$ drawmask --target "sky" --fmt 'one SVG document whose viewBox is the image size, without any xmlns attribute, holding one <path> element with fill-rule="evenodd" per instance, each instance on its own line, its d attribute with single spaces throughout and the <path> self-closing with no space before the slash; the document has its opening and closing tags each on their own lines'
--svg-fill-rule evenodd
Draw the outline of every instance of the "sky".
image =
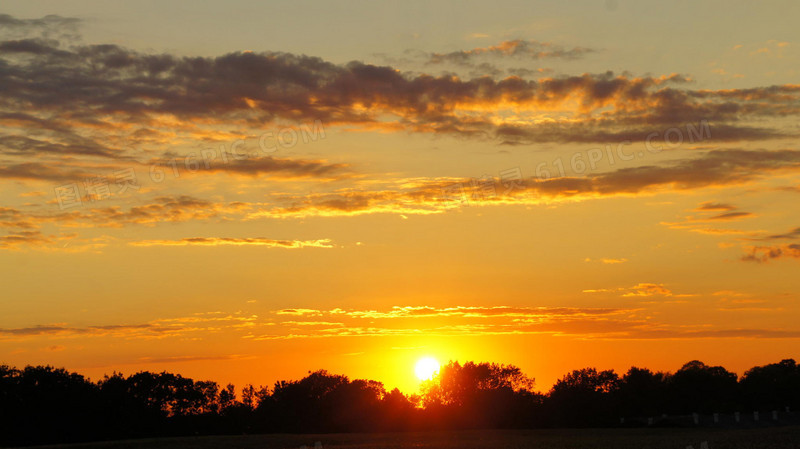
<svg viewBox="0 0 800 449">
<path fill-rule="evenodd" d="M 588 366 L 625 372 L 632 364 L 670 372 L 694 358 L 735 371 L 799 356 L 800 195 L 800 33 L 793 21 L 800 13 L 798 2 L 504 1 L 342 2 L 21 1 L 9 0 L 0 7 L 0 364 L 56 364 L 97 379 L 114 371 L 165 370 L 224 383 L 267 385 L 319 369 L 375 380 L 413 394 L 419 385 L 413 369 L 419 359 L 487 361 L 519 365 L 544 392 L 567 371 Z"/>
</svg>

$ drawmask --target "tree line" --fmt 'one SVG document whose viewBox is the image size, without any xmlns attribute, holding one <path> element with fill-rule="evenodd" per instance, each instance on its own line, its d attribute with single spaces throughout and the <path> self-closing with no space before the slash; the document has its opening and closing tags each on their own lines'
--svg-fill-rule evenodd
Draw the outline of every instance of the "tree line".
<svg viewBox="0 0 800 449">
<path fill-rule="evenodd" d="M 171 373 L 140 372 L 126 377 L 117 373 L 94 382 L 79 374 L 48 366 L 28 366 L 21 370 L 0 364 L 0 445 L 19 445 L 203 434 L 364 432 L 458 429 L 611 426 L 620 425 L 619 417 L 645 417 L 663 414 L 724 413 L 739 411 L 797 409 L 800 405 L 800 368 L 793 359 L 753 368 L 740 377 L 722 367 L 691 361 L 672 373 L 633 367 L 621 376 L 612 370 L 588 368 L 573 371 L 560 378 L 546 394 L 534 391 L 534 381 L 515 366 L 490 363 L 450 362 L 432 379 L 422 383 L 418 394 L 407 395 L 396 389 L 387 392 L 381 382 L 350 378 L 323 370 L 312 372 L 300 380 L 280 381 L 269 387 L 248 385 L 238 390 L 231 384 L 222 387 L 213 381 L 198 381 Z M 642 422 L 630 418 L 627 426 Z"/>
</svg>

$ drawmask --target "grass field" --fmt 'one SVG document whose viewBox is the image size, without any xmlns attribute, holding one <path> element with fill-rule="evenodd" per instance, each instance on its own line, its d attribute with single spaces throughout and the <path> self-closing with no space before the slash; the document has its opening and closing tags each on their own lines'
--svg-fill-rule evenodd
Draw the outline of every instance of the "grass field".
<svg viewBox="0 0 800 449">
<path fill-rule="evenodd" d="M 220 436 L 152 439 L 53 446 L 46 447 L 77 449 L 121 449 L 136 448 L 159 449 L 175 448 L 186 449 L 297 449 L 304 445 L 314 448 L 316 442 L 320 442 L 325 449 L 401 449 L 422 448 L 435 449 L 476 448 L 507 449 L 591 449 L 608 448 L 633 449 L 678 449 L 707 447 L 711 449 L 777 449 L 800 448 L 800 427 L 771 428 L 735 430 L 719 429 L 576 429 L 513 431 L 477 431 L 386 434 L 270 435 Z"/>
</svg>

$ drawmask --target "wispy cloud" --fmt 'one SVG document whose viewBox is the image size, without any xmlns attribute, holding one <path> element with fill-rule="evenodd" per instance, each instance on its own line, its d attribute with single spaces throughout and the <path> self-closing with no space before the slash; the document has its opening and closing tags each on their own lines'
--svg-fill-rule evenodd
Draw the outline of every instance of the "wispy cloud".
<svg viewBox="0 0 800 449">
<path fill-rule="evenodd" d="M 452 198 L 454 187 L 471 186 L 472 179 L 447 178 L 406 180 L 382 190 L 356 189 L 286 198 L 288 206 L 256 211 L 251 216 L 356 215 L 370 213 L 426 214 L 439 213 L 461 206 L 460 201 L 478 200 L 474 204 L 486 205 L 517 204 L 540 204 L 561 200 L 582 200 L 620 195 L 652 194 L 660 189 L 685 190 L 736 185 L 758 180 L 772 174 L 797 171 L 800 167 L 800 151 L 791 150 L 762 151 L 733 149 L 708 151 L 697 156 L 672 161 L 663 165 L 651 165 L 626 168 L 579 177 L 527 178 L 514 181 L 514 188 L 508 188 L 508 182 L 498 178 L 486 180 L 494 194 L 471 199 L 472 191 L 460 192 L 465 198 Z M 751 217 L 752 213 L 736 212 L 711 216 L 712 223 Z"/>
<path fill-rule="evenodd" d="M 493 57 L 516 58 L 529 61 L 545 59 L 576 59 L 597 50 L 583 47 L 566 48 L 555 43 L 516 39 L 501 42 L 495 45 L 445 53 L 429 53 L 428 64 L 439 64 L 448 63 L 460 65 L 473 65 L 476 59 L 483 57 Z"/>
<path fill-rule="evenodd" d="M 353 338 L 371 336 L 409 336 L 510 335 L 543 334 L 575 338 L 614 339 L 686 339 L 709 338 L 800 338 L 800 331 L 787 329 L 728 328 L 703 324 L 693 325 L 665 323 L 655 320 L 647 310 L 635 308 L 525 307 L 501 306 L 464 306 L 442 307 L 420 306 L 398 306 L 385 309 L 282 309 L 272 311 L 262 316 L 240 312 L 232 313 L 214 312 L 160 319 L 141 324 L 74 327 L 63 324 L 45 325 L 22 328 L 0 329 L 0 340 L 45 339 L 49 341 L 97 337 L 126 339 L 207 338 L 209 334 L 229 336 L 250 341 L 331 338 Z M 204 356 L 182 356 L 176 357 L 145 359 L 141 361 L 166 362 L 205 360 Z M 639 290 L 655 289 L 639 284 Z M 655 295 L 669 294 L 660 289 Z"/>
<path fill-rule="evenodd" d="M 193 237 L 191 238 L 184 238 L 177 240 L 146 240 L 130 242 L 131 245 L 138 246 L 260 246 L 272 248 L 298 249 L 299 248 L 333 248 L 334 246 L 329 239 L 311 240 L 277 240 L 260 237 L 242 238 L 214 237 Z"/>
</svg>

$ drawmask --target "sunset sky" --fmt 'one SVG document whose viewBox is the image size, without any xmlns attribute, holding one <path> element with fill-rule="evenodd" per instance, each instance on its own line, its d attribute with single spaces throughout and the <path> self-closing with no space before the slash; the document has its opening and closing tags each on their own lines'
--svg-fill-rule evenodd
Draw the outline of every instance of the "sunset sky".
<svg viewBox="0 0 800 449">
<path fill-rule="evenodd" d="M 566 371 L 587 366 L 624 371 L 632 365 L 673 371 L 694 358 L 741 373 L 753 365 L 800 357 L 800 28 L 800 2 L 665 2 L 616 0 L 571 2 L 373 1 L 26 1 L 5 0 L 0 7 L 0 363 L 59 365 L 97 379 L 115 371 L 168 370 L 199 379 L 268 385 L 322 368 L 354 378 L 371 378 L 410 393 L 416 392 L 415 364 L 419 359 L 491 361 L 518 365 L 545 391 Z"/>
</svg>

